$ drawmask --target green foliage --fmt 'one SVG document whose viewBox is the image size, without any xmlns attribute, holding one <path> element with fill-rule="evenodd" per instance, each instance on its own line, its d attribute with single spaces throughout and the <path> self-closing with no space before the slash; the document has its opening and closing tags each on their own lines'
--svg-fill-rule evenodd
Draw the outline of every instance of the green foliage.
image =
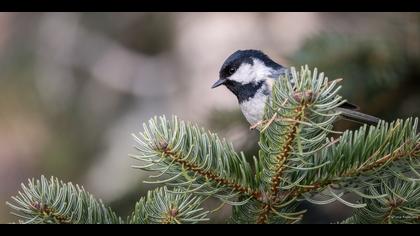
<svg viewBox="0 0 420 236">
<path fill-rule="evenodd" d="M 43 224 L 41 223 L 52 224 L 94 224 L 92 223 L 110 224 L 121 223 L 122 221 L 112 210 L 104 206 L 101 200 L 97 201 L 93 196 L 77 185 L 75 186 L 71 183 L 64 183 L 56 178 L 51 177 L 49 181 L 42 175 L 40 180 L 29 180 L 27 185 L 22 184 L 22 192 L 18 191 L 18 196 L 12 197 L 14 204 L 6 202 L 14 210 L 13 214 L 21 218 L 20 223 Z"/>
<path fill-rule="evenodd" d="M 182 187 L 187 191 L 201 194 L 214 196 L 226 201 L 238 196 L 239 192 L 253 194 L 256 180 L 250 165 L 242 154 L 240 155 L 234 151 L 232 144 L 218 138 L 216 134 L 206 132 L 195 125 L 187 124 L 174 117 L 169 121 L 164 117 L 155 117 L 149 121 L 148 126 L 144 125 L 144 131 L 137 136 L 133 135 L 138 144 L 136 147 L 139 151 L 139 155 L 130 155 L 145 164 L 133 167 L 149 171 L 157 171 L 159 174 L 149 177 L 154 178 L 160 178 L 160 180 L 146 181 L 150 183 L 165 183 L 176 186 Z"/>
<path fill-rule="evenodd" d="M 195 223 L 208 220 L 207 215 L 209 211 L 205 211 L 200 207 L 204 199 L 200 196 L 195 196 L 191 194 L 182 194 L 168 191 L 166 187 L 160 188 L 153 191 L 149 191 L 146 198 L 142 197 L 136 204 L 134 212 L 128 222 L 132 224 L 172 224 L 191 223 Z"/>
<path fill-rule="evenodd" d="M 354 215 L 342 223 L 418 223 L 420 218 L 419 200 L 420 162 L 420 136 L 417 132 L 417 119 L 396 120 L 390 123 L 382 121 L 376 126 L 363 126 L 355 131 L 333 132 L 333 122 L 339 118 L 341 112 L 335 108 L 346 101 L 338 93 L 340 88 L 337 84 L 339 80 L 331 81 L 322 73 L 318 74 L 316 68 L 313 72 L 304 66 L 298 72 L 293 69 L 288 77 L 282 77 L 274 84 L 272 97 L 267 103 L 263 120 L 256 127 L 260 131 L 259 156 L 254 158 L 254 163 L 250 164 L 242 153 L 238 154 L 230 143 L 214 134 L 192 124 L 181 121 L 177 118 L 156 117 L 143 125 L 144 131 L 134 135 L 138 152 L 130 156 L 140 163 L 132 167 L 153 173 L 145 183 L 159 183 L 167 186 L 149 192 L 146 197 L 139 200 L 126 223 L 197 223 L 207 220 L 208 210 L 204 210 L 203 203 L 208 197 L 213 197 L 233 206 L 231 223 L 297 223 L 303 218 L 306 210 L 301 207 L 303 200 L 315 204 L 327 204 L 338 201 L 354 209 Z M 14 199 L 18 205 L 9 204 L 26 223 L 123 223 L 109 209 L 104 207 L 83 190 L 70 184 L 60 184 L 55 180 L 48 183 L 44 178 L 23 188 L 25 193 Z M 347 193 L 354 193 L 360 199 L 353 203 L 342 198 Z"/>
<path fill-rule="evenodd" d="M 322 166 L 318 171 L 310 171 L 305 179 L 304 185 L 308 185 L 312 183 L 321 183 L 321 185 L 333 184 L 340 188 L 344 188 L 350 192 L 358 193 L 357 189 L 368 187 L 377 182 L 385 178 L 398 178 L 406 180 L 411 180 L 403 174 L 410 173 L 420 166 L 418 157 L 419 141 L 419 136 L 416 132 L 417 128 L 417 119 L 414 120 L 410 118 L 405 121 L 399 120 L 395 122 L 387 123 L 382 121 L 375 127 L 368 128 L 366 125 L 355 131 L 347 131 L 337 140 L 331 139 L 327 147 L 315 155 L 313 161 L 318 164 L 329 162 L 330 164 Z"/>
<path fill-rule="evenodd" d="M 267 185 L 276 188 L 290 189 L 296 183 L 296 179 L 303 175 L 295 176 L 297 173 L 292 173 L 290 180 L 277 175 L 283 174 L 284 167 L 288 167 L 292 170 L 303 170 L 318 169 L 317 165 L 313 165 L 313 161 L 308 162 L 308 158 L 312 158 L 317 151 L 328 145 L 326 141 L 327 135 L 331 132 L 332 124 L 337 118 L 340 113 L 333 110 L 344 101 L 333 90 L 337 81 L 329 83 L 322 73 L 318 76 L 316 69 L 313 74 L 306 68 L 302 68 L 301 74 L 297 74 L 296 71 L 292 71 L 294 78 L 303 78 L 292 82 L 296 85 L 292 87 L 288 77 L 282 77 L 273 89 L 273 93 L 271 101 L 266 110 L 264 118 L 266 122 L 261 124 L 262 127 L 259 144 L 261 149 L 259 154 L 262 166 L 262 168 L 269 171 L 262 172 L 263 180 Z M 324 162 L 320 165 L 328 164 L 328 162 Z"/>
<path fill-rule="evenodd" d="M 420 188 L 419 181 L 404 181 L 400 179 L 393 179 L 388 181 L 381 181 L 380 185 L 366 189 L 366 193 L 372 196 L 377 195 L 375 196 L 383 195 L 384 197 L 373 199 L 365 198 L 361 201 L 367 206 L 363 208 L 355 209 L 353 216 L 342 223 L 361 224 L 366 223 L 389 224 L 419 223 Z"/>
<path fill-rule="evenodd" d="M 109 208 L 105 206 L 100 199 L 98 202 L 93 196 L 77 185 L 75 186 L 71 183 L 64 183 L 53 177 L 49 180 L 42 176 L 39 180 L 29 180 L 27 185 L 22 184 L 22 192 L 18 191 L 18 196 L 12 198 L 15 203 L 6 203 L 13 209 L 12 213 L 22 219 L 18 223 L 29 224 L 119 224 L 126 223 Z M 209 212 L 200 207 L 204 199 L 202 196 L 194 196 L 191 194 L 181 194 L 177 192 L 168 191 L 166 187 L 162 187 L 148 192 L 147 197 L 143 197 L 137 202 L 134 210 L 131 216 L 127 219 L 127 223 L 134 224 L 168 223 L 195 223 L 208 220 L 206 217 Z"/>
</svg>

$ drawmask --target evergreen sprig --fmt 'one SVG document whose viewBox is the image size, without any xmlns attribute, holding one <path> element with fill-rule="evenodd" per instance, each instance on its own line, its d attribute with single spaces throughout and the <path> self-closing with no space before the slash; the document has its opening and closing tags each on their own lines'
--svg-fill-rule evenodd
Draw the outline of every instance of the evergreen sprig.
<svg viewBox="0 0 420 236">
<path fill-rule="evenodd" d="M 142 197 L 136 204 L 134 212 L 128 222 L 132 224 L 171 224 L 192 223 L 196 223 L 209 220 L 207 217 L 208 211 L 203 210 L 202 205 L 204 198 L 200 196 L 195 196 L 191 194 L 182 194 L 175 192 L 170 192 L 166 187 L 162 187 L 153 191 L 149 191 L 146 198 Z"/>
<path fill-rule="evenodd" d="M 288 200 L 287 190 L 299 186 L 306 177 L 306 173 L 310 170 L 317 170 L 330 162 L 315 163 L 309 159 L 316 153 L 328 145 L 325 141 L 328 134 L 332 132 L 332 124 L 341 113 L 335 110 L 341 104 L 346 101 L 336 94 L 340 87 L 336 88 L 337 80 L 329 82 L 323 73 L 318 74 L 316 68 L 312 74 L 308 67 L 302 67 L 300 72 L 291 71 L 291 76 L 282 76 L 274 86 L 272 96 L 266 108 L 264 119 L 260 125 L 261 132 L 259 146 L 260 144 L 259 161 L 260 159 L 262 181 L 266 188 L 266 202 L 259 213 L 252 215 L 257 216 L 256 221 L 260 223 L 269 223 L 270 214 L 274 222 L 279 221 L 275 217 L 283 215 L 277 213 L 280 208 L 284 208 L 285 201 L 294 204 L 294 202 Z M 290 213 L 296 221 L 300 217 L 302 212 Z M 289 215 L 284 217 L 287 221 Z"/>
<path fill-rule="evenodd" d="M 259 126 L 261 130 L 259 160 L 261 172 L 256 174 L 261 176 L 265 187 L 264 196 L 266 201 L 252 201 L 242 206 L 237 206 L 241 209 L 234 212 L 234 220 L 241 222 L 274 223 L 295 222 L 301 219 L 306 210 L 294 211 L 303 199 L 316 204 L 327 204 L 337 200 L 356 209 L 367 205 L 347 202 L 342 197 L 345 193 L 352 192 L 363 198 L 378 198 L 384 195 L 378 195 L 370 196 L 363 193 L 367 187 L 374 186 L 381 180 L 385 178 L 397 178 L 408 179 L 405 174 L 409 174 L 419 168 L 419 135 L 417 131 L 417 119 L 398 120 L 390 124 L 382 121 L 376 126 L 364 126 L 356 131 L 347 131 L 336 139 L 327 137 L 339 133 L 332 130 L 332 123 L 340 116 L 340 111 L 336 108 L 346 101 L 336 94 L 341 87 L 335 88 L 337 80 L 329 82 L 327 78 L 322 73 L 318 75 L 315 69 L 313 74 L 307 67 L 303 67 L 298 73 L 292 69 L 292 78 L 284 77 L 275 84 L 271 100 L 266 107 L 264 119 Z M 316 200 L 312 198 L 314 194 L 323 195 L 323 200 Z"/>
<path fill-rule="evenodd" d="M 298 192 L 301 193 L 315 189 L 322 190 L 326 186 L 333 186 L 336 188 L 343 188 L 349 192 L 360 193 L 359 190 L 377 183 L 385 178 L 399 178 L 405 180 L 411 180 L 405 174 L 412 175 L 420 165 L 419 154 L 419 145 L 420 137 L 417 131 L 418 120 L 409 118 L 405 121 L 399 120 L 390 123 L 382 122 L 375 127 L 371 126 L 369 129 L 366 125 L 355 131 L 346 131 L 338 140 L 330 139 L 329 146 L 313 156 L 311 161 L 318 165 L 328 162 L 330 163 L 323 166 L 316 170 L 309 171 Z"/>
<path fill-rule="evenodd" d="M 355 209 L 353 216 L 342 222 L 342 223 L 353 224 L 376 223 L 374 224 L 402 224 L 407 223 L 420 224 L 420 218 L 419 210 L 420 200 L 420 185 L 418 181 L 405 181 L 397 178 L 386 181 L 383 181 L 377 186 L 366 188 L 365 193 L 372 196 L 384 195 L 386 197 L 373 199 L 367 198 L 363 198 L 361 202 L 367 206 L 363 208 Z"/>
<path fill-rule="evenodd" d="M 16 215 L 21 219 L 18 223 L 33 224 L 115 224 L 123 222 L 121 218 L 116 216 L 114 212 L 103 204 L 101 200 L 97 200 L 80 186 L 69 183 L 65 183 L 52 176 L 49 180 L 43 176 L 38 180 L 32 179 L 28 181 L 27 185 L 21 184 L 22 190 L 18 192 L 18 196 L 11 198 L 15 201 L 12 203 L 6 202 L 13 210 L 12 214 Z"/>
<path fill-rule="evenodd" d="M 333 124 L 340 116 L 339 106 L 346 101 L 338 94 L 340 89 L 339 80 L 329 81 L 325 75 L 305 66 L 298 71 L 293 69 L 274 82 L 272 97 L 267 101 L 264 117 L 255 127 L 260 131 L 259 156 L 253 158 L 253 163 L 249 163 L 243 154 L 235 151 L 232 144 L 214 134 L 193 124 L 182 121 L 175 116 L 168 120 L 163 116 L 153 118 L 143 125 L 144 131 L 132 135 L 136 142 L 137 153 L 130 156 L 141 163 L 132 167 L 154 173 L 144 182 L 167 185 L 147 193 L 146 197 L 139 200 L 126 223 L 198 223 L 208 220 L 209 211 L 204 209 L 203 202 L 211 196 L 233 206 L 231 222 L 238 223 L 295 223 L 301 221 L 306 211 L 299 205 L 304 201 L 316 204 L 327 204 L 338 201 L 354 209 L 354 215 L 341 223 L 419 223 L 420 215 L 419 201 L 420 197 L 420 136 L 417 130 L 418 118 L 400 119 L 390 123 L 382 121 L 376 126 L 364 126 L 354 131 L 337 132 L 333 130 Z M 80 187 L 60 182 L 53 178 L 49 181 L 42 177 L 40 181 L 31 180 L 27 186 L 22 185 L 23 192 L 13 198 L 15 204 L 8 203 L 23 223 L 124 223 L 120 218 Z M 354 194 L 360 199 L 353 203 L 342 199 L 347 192 Z"/>
<path fill-rule="evenodd" d="M 148 126 L 144 124 L 144 132 L 138 134 L 133 136 L 139 145 L 135 147 L 139 150 L 139 154 L 130 156 L 144 163 L 133 167 L 144 170 L 158 172 L 150 178 L 161 178 L 158 180 L 146 182 L 151 183 L 166 183 L 173 186 L 183 187 L 185 191 L 214 196 L 233 204 L 232 199 L 241 195 L 258 196 L 258 191 L 256 188 L 256 183 L 251 166 L 245 159 L 243 153 L 238 154 L 234 150 L 232 144 L 220 139 L 216 134 L 207 131 L 194 125 L 185 123 L 174 116 L 170 121 L 163 116 L 158 118 L 156 117 L 149 121 Z"/>
</svg>

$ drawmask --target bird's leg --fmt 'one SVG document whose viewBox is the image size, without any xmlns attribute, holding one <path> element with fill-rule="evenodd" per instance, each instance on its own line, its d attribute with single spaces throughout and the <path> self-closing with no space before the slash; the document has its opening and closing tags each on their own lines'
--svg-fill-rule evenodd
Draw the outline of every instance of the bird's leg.
<svg viewBox="0 0 420 236">
<path fill-rule="evenodd" d="M 278 113 L 275 113 L 271 118 L 271 119 L 267 121 L 267 122 L 261 130 L 260 132 L 263 132 L 265 129 L 269 127 L 272 122 L 276 119 Z"/>
<path fill-rule="evenodd" d="M 261 120 L 256 123 L 250 126 L 250 130 L 253 130 L 263 123 L 264 120 Z"/>
<path fill-rule="evenodd" d="M 268 120 L 261 120 L 259 121 L 255 124 L 251 126 L 250 127 L 251 131 L 252 130 L 258 127 L 259 126 L 264 124 L 264 125 L 261 130 L 260 132 L 263 132 L 275 119 L 276 121 L 277 113 L 276 113 Z"/>
</svg>

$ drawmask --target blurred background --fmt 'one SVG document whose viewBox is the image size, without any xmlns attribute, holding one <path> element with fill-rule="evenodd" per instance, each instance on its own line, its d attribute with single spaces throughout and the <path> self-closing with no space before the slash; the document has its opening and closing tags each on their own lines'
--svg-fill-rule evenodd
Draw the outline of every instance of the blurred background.
<svg viewBox="0 0 420 236">
<path fill-rule="evenodd" d="M 218 69 L 230 54 L 239 49 L 261 49 L 278 62 L 287 66 L 309 65 L 325 72 L 330 79 L 344 78 L 342 95 L 360 106 L 362 111 L 389 120 L 420 115 L 420 109 L 420 13 L 0 13 L 0 224 L 15 220 L 4 203 L 19 190 L 21 182 L 33 177 L 38 178 L 41 174 L 83 185 L 87 190 L 111 206 L 120 216 L 127 217 L 136 202 L 147 190 L 156 187 L 141 183 L 148 174 L 129 167 L 134 163 L 127 155 L 134 152 L 132 134 L 142 130 L 142 123 L 156 115 L 175 115 L 203 126 L 232 141 L 237 150 L 242 150 L 250 157 L 257 154 L 258 133 L 251 130 L 239 111 L 236 98 L 224 88 L 210 89 L 213 82 L 218 79 Z M 347 206 L 338 203 L 327 206 L 311 208 L 303 223 L 325 223 L 346 218 L 351 212 Z M 213 223 L 222 222 L 229 216 L 230 209 L 226 207 L 213 215 Z M 337 123 L 337 129 L 353 129 L 359 126 L 344 121 Z"/>
</svg>

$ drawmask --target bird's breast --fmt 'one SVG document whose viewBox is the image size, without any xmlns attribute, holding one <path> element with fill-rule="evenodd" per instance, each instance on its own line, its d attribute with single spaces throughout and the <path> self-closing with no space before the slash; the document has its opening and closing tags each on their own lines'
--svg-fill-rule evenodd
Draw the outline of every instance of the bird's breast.
<svg viewBox="0 0 420 236">
<path fill-rule="evenodd" d="M 243 114 L 247 120 L 251 125 L 253 125 L 260 121 L 263 117 L 264 113 L 264 109 L 268 96 L 266 93 L 258 93 L 253 97 L 240 103 L 240 107 Z"/>
</svg>

